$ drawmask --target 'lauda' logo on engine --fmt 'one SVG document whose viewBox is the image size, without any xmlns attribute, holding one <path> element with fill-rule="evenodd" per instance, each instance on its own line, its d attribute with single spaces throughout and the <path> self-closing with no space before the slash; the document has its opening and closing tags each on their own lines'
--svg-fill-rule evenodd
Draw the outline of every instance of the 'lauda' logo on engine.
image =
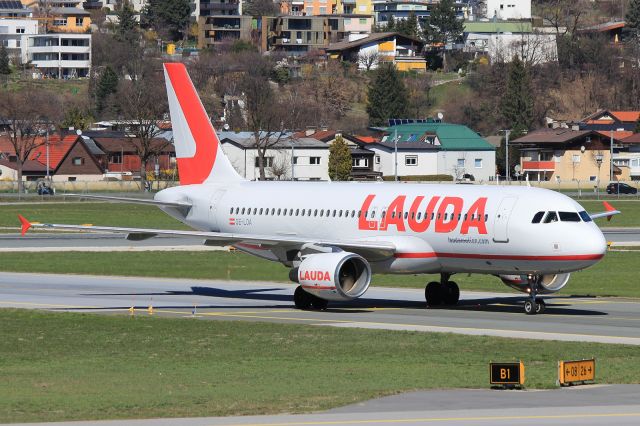
<svg viewBox="0 0 640 426">
<path fill-rule="evenodd" d="M 401 195 L 395 198 L 385 210 L 386 212 L 380 221 L 372 217 L 366 218 L 367 214 L 376 195 L 371 193 L 365 199 L 361 208 L 362 213 L 359 219 L 358 226 L 359 230 L 377 230 L 386 231 L 391 226 L 395 226 L 398 232 L 406 232 L 407 228 L 415 232 L 424 232 L 430 227 L 431 221 L 435 222 L 434 229 L 435 233 L 449 233 L 455 230 L 461 221 L 460 234 L 467 234 L 471 228 L 476 228 L 478 234 L 487 234 L 486 225 L 484 220 L 487 197 L 478 198 L 463 215 L 464 201 L 461 197 L 445 197 L 435 196 L 430 199 L 425 209 L 420 209 L 423 214 L 419 214 L 419 209 L 425 197 L 420 195 L 412 201 L 409 211 L 405 210 L 406 195 Z"/>
<path fill-rule="evenodd" d="M 300 270 L 299 275 L 299 280 L 310 281 L 331 281 L 330 273 L 326 271 L 310 271 L 308 270 L 304 271 Z"/>
</svg>

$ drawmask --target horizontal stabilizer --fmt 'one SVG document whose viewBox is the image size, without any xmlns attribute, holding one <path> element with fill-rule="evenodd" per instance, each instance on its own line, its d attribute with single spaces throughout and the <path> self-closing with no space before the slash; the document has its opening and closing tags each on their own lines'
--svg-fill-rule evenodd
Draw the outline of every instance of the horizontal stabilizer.
<svg viewBox="0 0 640 426">
<path fill-rule="evenodd" d="M 621 214 L 621 212 L 613 207 L 612 205 L 605 201 L 604 200 L 603 204 L 606 210 L 605 212 L 590 214 L 591 219 L 599 219 L 597 218 L 607 217 L 607 220 L 610 221 L 612 216 L 614 215 Z"/>
<path fill-rule="evenodd" d="M 99 195 L 75 194 L 64 194 L 64 196 L 81 198 L 82 199 L 92 199 L 104 201 L 119 202 L 136 204 L 153 205 L 158 206 L 173 207 L 185 209 L 190 209 L 192 206 L 189 202 L 181 202 L 171 201 L 173 202 L 160 201 L 152 199 L 145 199 L 122 197 L 103 196 Z"/>
</svg>

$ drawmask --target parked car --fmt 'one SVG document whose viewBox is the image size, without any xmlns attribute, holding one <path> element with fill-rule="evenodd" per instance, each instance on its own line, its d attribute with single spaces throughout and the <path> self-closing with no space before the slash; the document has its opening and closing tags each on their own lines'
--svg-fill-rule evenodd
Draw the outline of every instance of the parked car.
<svg viewBox="0 0 640 426">
<path fill-rule="evenodd" d="M 625 183 L 615 182 L 616 183 L 611 183 L 607 186 L 606 191 L 609 194 L 637 194 L 637 189 Z"/>
</svg>

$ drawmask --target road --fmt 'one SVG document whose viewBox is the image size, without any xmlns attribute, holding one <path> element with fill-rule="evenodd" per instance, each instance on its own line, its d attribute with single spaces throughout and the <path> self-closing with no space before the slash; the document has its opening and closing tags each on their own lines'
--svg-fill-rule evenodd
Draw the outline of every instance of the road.
<svg viewBox="0 0 640 426">
<path fill-rule="evenodd" d="M 188 316 L 212 320 L 218 319 L 307 324 L 322 326 L 439 332 L 537 339 L 613 343 L 640 345 L 640 302 L 626 299 L 553 296 L 547 298 L 546 314 L 532 317 L 522 313 L 522 296 L 509 293 L 462 292 L 460 305 L 454 308 L 425 309 L 423 290 L 373 287 L 361 298 L 349 303 L 332 303 L 327 311 L 301 311 L 293 308 L 292 297 L 295 285 L 282 283 L 232 282 L 201 280 L 38 274 L 0 273 L 0 307 L 8 307 L 129 314 L 128 309 L 134 305 L 137 315 L 148 315 L 148 306 L 154 307 L 154 315 L 181 317 Z"/>
</svg>

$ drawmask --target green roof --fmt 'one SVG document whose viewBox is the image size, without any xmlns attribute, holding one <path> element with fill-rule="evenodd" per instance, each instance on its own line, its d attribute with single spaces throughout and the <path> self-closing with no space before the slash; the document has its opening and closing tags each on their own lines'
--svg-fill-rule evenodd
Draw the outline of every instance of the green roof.
<svg viewBox="0 0 640 426">
<path fill-rule="evenodd" d="M 464 32 L 467 33 L 532 33 L 532 26 L 531 22 L 495 21 L 497 22 L 489 21 L 466 21 L 464 24 Z"/>
<path fill-rule="evenodd" d="M 440 149 L 447 151 L 453 151 L 470 150 L 474 151 L 483 150 L 494 150 L 496 148 L 475 132 L 466 126 L 462 125 L 446 123 L 437 123 L 416 123 L 397 125 L 386 128 L 386 132 L 390 134 L 389 140 L 392 140 L 396 131 L 399 138 L 398 143 L 410 143 L 415 146 L 417 144 L 429 144 L 428 139 L 429 135 L 435 135 L 440 143 Z"/>
</svg>

